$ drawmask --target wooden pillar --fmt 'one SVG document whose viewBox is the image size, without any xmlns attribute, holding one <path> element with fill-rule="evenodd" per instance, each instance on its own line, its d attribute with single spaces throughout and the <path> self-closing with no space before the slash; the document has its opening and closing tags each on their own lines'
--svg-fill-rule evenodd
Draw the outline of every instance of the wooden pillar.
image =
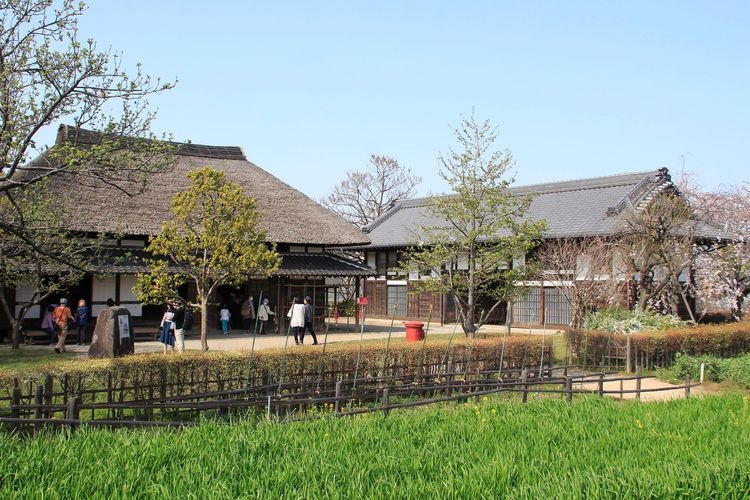
<svg viewBox="0 0 750 500">
<path fill-rule="evenodd" d="M 115 276 L 115 289 L 114 300 L 116 305 L 120 305 L 121 295 L 120 291 L 121 285 L 121 276 L 118 272 Z"/>
<path fill-rule="evenodd" d="M 545 322 L 545 294 L 544 283 L 543 280 L 540 284 L 540 291 L 539 314 L 539 324 L 544 326 Z"/>
<path fill-rule="evenodd" d="M 276 297 L 277 311 L 278 311 L 276 319 L 277 329 L 279 330 L 276 332 L 280 334 L 286 331 L 285 325 L 286 315 L 282 305 L 281 298 L 281 276 L 277 276 L 277 299 Z"/>
<path fill-rule="evenodd" d="M 358 277 L 356 278 L 355 279 L 355 299 L 360 297 L 360 278 Z M 358 315 L 359 308 L 355 306 L 355 325 L 359 325 L 359 313 Z"/>
</svg>

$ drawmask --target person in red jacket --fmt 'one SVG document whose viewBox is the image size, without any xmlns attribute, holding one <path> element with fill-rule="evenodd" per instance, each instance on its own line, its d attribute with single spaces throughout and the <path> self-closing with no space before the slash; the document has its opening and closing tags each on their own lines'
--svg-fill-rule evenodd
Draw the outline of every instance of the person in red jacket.
<svg viewBox="0 0 750 500">
<path fill-rule="evenodd" d="M 55 310 L 53 314 L 54 320 L 58 327 L 58 341 L 54 351 L 59 354 L 65 351 L 65 342 L 68 331 L 69 323 L 73 321 L 74 319 L 70 309 L 67 305 L 67 298 L 60 298 L 60 305 Z"/>
</svg>

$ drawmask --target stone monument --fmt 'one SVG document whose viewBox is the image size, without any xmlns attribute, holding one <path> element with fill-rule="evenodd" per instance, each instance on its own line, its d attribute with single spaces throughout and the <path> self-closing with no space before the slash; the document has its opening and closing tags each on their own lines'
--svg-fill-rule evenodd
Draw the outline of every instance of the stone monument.
<svg viewBox="0 0 750 500">
<path fill-rule="evenodd" d="M 89 358 L 104 358 L 117 357 L 134 353 L 134 348 L 131 316 L 128 308 L 117 306 L 105 308 L 98 316 L 91 343 L 89 349 Z"/>
</svg>

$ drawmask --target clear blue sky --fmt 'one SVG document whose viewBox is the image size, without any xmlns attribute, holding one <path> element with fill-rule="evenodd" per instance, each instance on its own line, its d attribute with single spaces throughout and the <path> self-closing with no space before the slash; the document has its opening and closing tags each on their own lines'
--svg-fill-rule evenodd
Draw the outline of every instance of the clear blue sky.
<svg viewBox="0 0 750 500">
<path fill-rule="evenodd" d="M 678 172 L 685 154 L 687 170 L 696 171 L 708 188 L 748 180 L 750 126 L 750 1 L 712 1 L 418 2 L 294 2 L 93 0 L 81 23 L 81 33 L 122 52 L 129 63 L 141 62 L 148 74 L 180 79 L 177 88 L 151 101 L 160 111 L 153 131 L 173 133 L 175 139 L 205 144 L 242 146 L 250 160 L 315 199 L 325 195 L 351 170 L 364 167 L 371 153 L 391 155 L 423 177 L 420 194 L 446 191 L 436 172 L 436 157 L 453 143 L 452 127 L 475 106 L 479 118 L 487 118 L 500 129 L 499 145 L 513 151 L 518 185 L 653 169 L 664 166 Z"/>
</svg>

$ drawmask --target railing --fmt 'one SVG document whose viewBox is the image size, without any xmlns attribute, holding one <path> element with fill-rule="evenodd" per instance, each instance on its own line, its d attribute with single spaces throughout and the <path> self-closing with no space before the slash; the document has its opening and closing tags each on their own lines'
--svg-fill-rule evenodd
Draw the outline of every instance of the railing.
<svg viewBox="0 0 750 500">
<path fill-rule="evenodd" d="M 541 369 L 542 370 L 460 372 L 394 377 L 338 380 L 334 389 L 316 390 L 307 383 L 268 384 L 245 388 L 120 402 L 116 401 L 84 403 L 79 395 L 62 404 L 45 403 L 44 387 L 38 386 L 33 402 L 23 403 L 19 386 L 13 389 L 8 417 L 0 417 L 0 426 L 22 433 L 36 434 L 46 428 L 66 428 L 72 431 L 83 425 L 91 427 L 179 427 L 196 425 L 203 419 L 217 417 L 223 420 L 242 417 L 244 412 L 251 412 L 258 416 L 288 419 L 338 417 L 380 412 L 386 415 L 391 411 L 440 403 L 461 401 L 501 393 L 518 394 L 521 403 L 527 402 L 530 394 L 561 396 L 570 402 L 575 395 L 592 394 L 618 396 L 622 399 L 626 394 L 634 394 L 636 399 L 647 393 L 680 390 L 688 398 L 694 385 L 687 376 L 683 386 L 644 389 L 641 380 L 654 377 L 639 376 L 615 377 L 610 372 L 570 376 L 567 367 Z M 620 390 L 605 390 L 605 383 L 620 382 Z M 635 389 L 623 389 L 624 381 L 635 381 Z"/>
</svg>

